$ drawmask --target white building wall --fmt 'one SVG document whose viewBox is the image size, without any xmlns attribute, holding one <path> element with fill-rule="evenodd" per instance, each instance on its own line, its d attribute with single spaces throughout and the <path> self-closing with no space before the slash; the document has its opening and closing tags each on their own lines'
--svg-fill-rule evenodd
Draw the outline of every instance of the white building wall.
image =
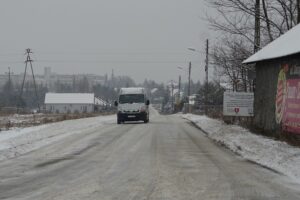
<svg viewBox="0 0 300 200">
<path fill-rule="evenodd" d="M 83 113 L 90 113 L 94 112 L 94 105 L 92 104 L 46 104 L 45 107 L 47 112 L 56 113 L 76 113 L 74 112 Z"/>
</svg>

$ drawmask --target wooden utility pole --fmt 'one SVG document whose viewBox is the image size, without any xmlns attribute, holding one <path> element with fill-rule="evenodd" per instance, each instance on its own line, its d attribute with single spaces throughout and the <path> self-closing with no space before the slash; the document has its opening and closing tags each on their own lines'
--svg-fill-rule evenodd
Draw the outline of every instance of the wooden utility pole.
<svg viewBox="0 0 300 200">
<path fill-rule="evenodd" d="M 191 79 L 191 71 L 192 65 L 190 61 L 189 64 L 188 77 L 188 99 L 190 95 Z"/>
<path fill-rule="evenodd" d="M 26 49 L 25 55 L 27 55 L 25 63 L 25 70 L 22 83 L 20 95 L 20 99 L 22 99 L 23 92 L 26 76 L 27 72 L 28 62 L 30 65 L 34 86 L 36 99 L 38 108 L 38 111 L 40 111 L 40 106 L 38 100 L 37 88 L 36 84 L 35 77 L 32 64 L 33 60 L 31 58 L 31 54 L 33 53 L 30 48 Z"/>
<path fill-rule="evenodd" d="M 171 94 L 172 102 L 171 100 L 172 104 L 171 103 L 172 110 L 172 114 L 174 111 L 174 83 L 172 79 L 171 84 Z"/>
<path fill-rule="evenodd" d="M 208 83 L 208 72 L 209 58 L 209 41 L 207 38 L 206 43 L 206 53 L 205 68 L 205 72 L 206 74 L 205 79 L 207 85 Z"/>
<path fill-rule="evenodd" d="M 300 0 L 297 0 L 297 22 L 299 25 L 300 21 Z"/>
<path fill-rule="evenodd" d="M 207 116 L 208 112 L 208 91 L 209 93 L 208 88 L 208 73 L 209 57 L 209 41 L 207 38 L 206 43 L 206 53 L 205 68 L 205 76 L 206 74 L 205 79 L 205 113 Z"/>
<path fill-rule="evenodd" d="M 180 97 L 181 85 L 181 76 L 179 75 L 178 88 L 178 97 L 180 101 Z"/>
<path fill-rule="evenodd" d="M 174 80 L 171 80 L 168 84 L 169 91 L 171 92 L 170 96 L 171 100 L 171 111 L 173 114 L 174 110 Z"/>
<path fill-rule="evenodd" d="M 255 9 L 255 27 L 254 44 L 254 53 L 258 51 L 260 48 L 260 39 L 261 41 L 260 36 L 260 0 L 256 0 Z"/>
<path fill-rule="evenodd" d="M 12 86 L 11 73 L 12 75 L 10 67 L 8 67 L 8 72 L 4 74 L 7 74 L 8 76 L 8 82 L 7 91 L 6 91 L 8 96 L 10 97 L 12 92 L 14 92 L 11 90 L 13 90 Z"/>
<path fill-rule="evenodd" d="M 191 72 L 192 64 L 193 63 L 189 62 L 188 75 L 188 93 L 187 98 L 188 112 L 191 112 L 191 106 L 189 100 L 191 93 L 190 95 L 191 91 L 190 92 L 191 88 Z"/>
<path fill-rule="evenodd" d="M 11 83 L 11 71 L 9 66 L 8 69 L 9 70 L 8 73 L 9 83 Z"/>
</svg>

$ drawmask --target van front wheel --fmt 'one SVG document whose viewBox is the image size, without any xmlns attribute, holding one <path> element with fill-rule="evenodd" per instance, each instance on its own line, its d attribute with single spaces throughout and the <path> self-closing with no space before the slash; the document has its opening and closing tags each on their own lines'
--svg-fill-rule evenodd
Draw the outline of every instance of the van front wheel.
<svg viewBox="0 0 300 200">
<path fill-rule="evenodd" d="M 149 118 L 146 118 L 144 121 L 144 123 L 148 123 L 149 122 Z"/>
<path fill-rule="evenodd" d="M 122 121 L 118 118 L 117 120 L 117 124 L 121 124 Z"/>
</svg>

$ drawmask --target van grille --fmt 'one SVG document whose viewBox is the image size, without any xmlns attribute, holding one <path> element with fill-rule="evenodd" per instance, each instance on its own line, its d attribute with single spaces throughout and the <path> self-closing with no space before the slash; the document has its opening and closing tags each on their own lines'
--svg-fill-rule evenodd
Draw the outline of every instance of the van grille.
<svg viewBox="0 0 300 200">
<path fill-rule="evenodd" d="M 139 110 L 131 111 L 124 110 L 125 113 L 139 113 Z"/>
</svg>

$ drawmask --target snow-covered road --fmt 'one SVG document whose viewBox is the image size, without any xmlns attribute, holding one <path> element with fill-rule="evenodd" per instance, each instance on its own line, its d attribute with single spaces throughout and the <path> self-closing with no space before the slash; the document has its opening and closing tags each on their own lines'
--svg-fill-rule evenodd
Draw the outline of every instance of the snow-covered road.
<svg viewBox="0 0 300 200">
<path fill-rule="evenodd" d="M 282 174 L 279 174 L 243 159 L 222 146 L 215 144 L 205 134 L 185 120 L 178 116 L 163 116 L 152 111 L 149 124 L 139 123 L 132 123 L 117 125 L 115 121 L 115 116 L 100 117 L 62 122 L 34 128 L 16 132 L 2 140 L 1 145 L 9 141 L 19 141 L 15 146 L 20 149 L 23 143 L 26 147 L 22 155 L 0 161 L 0 199 L 45 200 L 75 199 L 132 200 L 146 199 L 151 200 L 189 200 L 200 199 L 211 200 L 250 199 L 263 200 L 280 199 L 291 200 L 300 199 L 300 185 Z M 33 148 L 29 148 L 30 144 L 21 141 L 32 141 Z M 2 146 L 3 153 L 8 148 Z"/>
</svg>

